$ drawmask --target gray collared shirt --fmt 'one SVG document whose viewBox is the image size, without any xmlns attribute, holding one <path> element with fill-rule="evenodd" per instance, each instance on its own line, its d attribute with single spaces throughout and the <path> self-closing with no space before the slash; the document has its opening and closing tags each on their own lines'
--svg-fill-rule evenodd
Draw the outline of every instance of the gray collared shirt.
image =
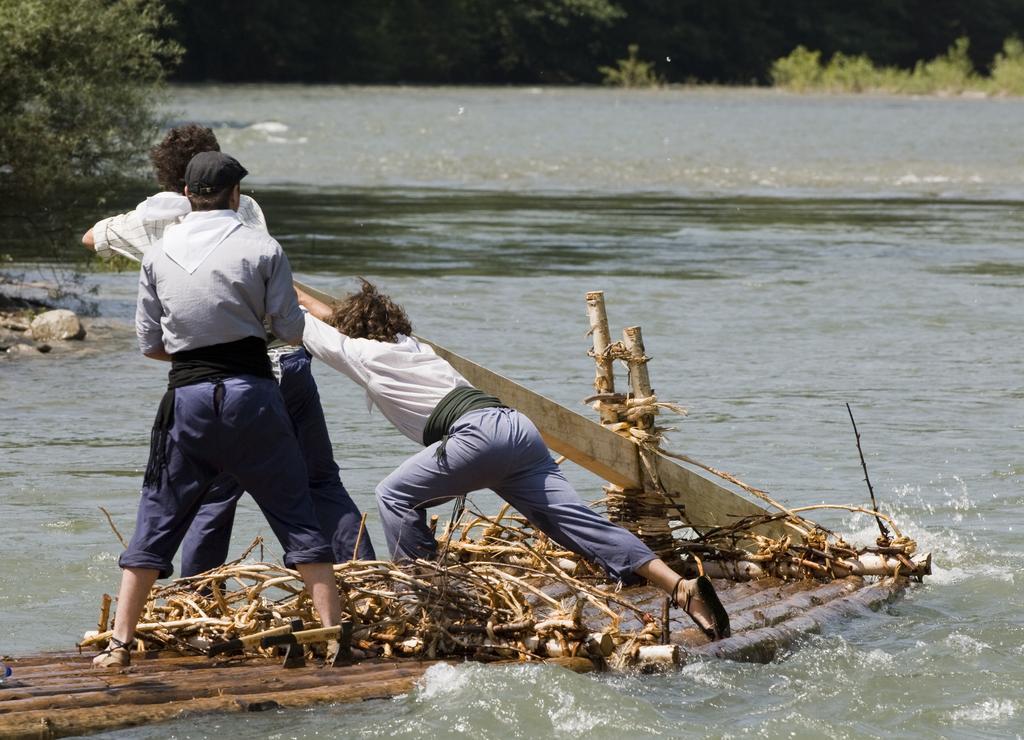
<svg viewBox="0 0 1024 740">
<path fill-rule="evenodd" d="M 226 235 L 203 229 L 206 224 L 229 217 L 233 211 L 190 212 L 174 229 L 194 228 L 198 239 L 211 238 L 218 240 L 212 249 L 190 273 L 166 253 L 161 242 L 147 251 L 140 270 L 136 325 L 140 349 L 147 354 L 163 349 L 169 354 L 238 340 L 251 336 L 265 339 L 264 318 L 268 319 L 274 333 L 285 341 L 297 343 L 302 339 L 304 319 L 293 288 L 290 265 L 278 242 L 266 233 L 240 223 Z M 205 246 L 192 240 L 189 248 Z"/>
</svg>

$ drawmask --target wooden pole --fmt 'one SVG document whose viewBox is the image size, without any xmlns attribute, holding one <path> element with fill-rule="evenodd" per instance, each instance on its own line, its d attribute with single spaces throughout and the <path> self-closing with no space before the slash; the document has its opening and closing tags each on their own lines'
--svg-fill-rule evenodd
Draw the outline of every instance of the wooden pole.
<svg viewBox="0 0 1024 740">
<path fill-rule="evenodd" d="M 657 470 L 656 464 L 649 458 L 650 466 L 644 464 L 643 455 L 651 455 L 637 447 L 637 455 L 642 472 L 642 488 L 633 495 L 643 500 L 645 512 L 637 517 L 637 533 L 654 552 L 664 559 L 671 559 L 674 553 L 674 541 L 668 526 L 667 510 L 664 505 L 673 503 L 663 493 L 662 482 L 652 477 L 651 472 Z M 626 351 L 629 374 L 631 402 L 651 398 L 654 394 L 650 381 L 642 333 L 640 326 L 632 326 L 623 330 L 623 345 Z M 635 418 L 629 417 L 638 429 L 648 431 L 654 427 L 654 413 L 645 413 Z M 683 518 L 683 509 L 677 505 L 672 507 L 674 513 Z"/>
<path fill-rule="evenodd" d="M 587 311 L 596 367 L 594 386 L 596 394 L 614 394 L 614 381 L 613 362 L 608 352 L 611 342 L 603 291 L 591 291 L 586 294 Z M 615 423 L 619 421 L 618 413 L 598 401 L 596 405 L 602 423 Z"/>
<path fill-rule="evenodd" d="M 102 633 L 107 631 L 108 627 L 112 599 L 109 594 L 103 594 L 101 602 L 101 608 L 97 628 L 97 633 Z"/>
<path fill-rule="evenodd" d="M 628 360 L 630 385 L 634 399 L 641 399 L 653 396 L 647 364 L 649 358 L 646 357 L 641 328 L 637 325 L 623 330 L 623 342 L 629 354 Z M 653 414 L 644 414 L 637 420 L 636 425 L 641 429 L 650 429 L 653 424 Z"/>
</svg>

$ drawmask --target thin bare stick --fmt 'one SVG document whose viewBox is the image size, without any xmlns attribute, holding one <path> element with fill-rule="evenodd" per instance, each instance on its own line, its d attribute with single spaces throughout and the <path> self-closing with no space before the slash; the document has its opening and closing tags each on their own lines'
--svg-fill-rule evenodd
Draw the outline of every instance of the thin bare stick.
<svg viewBox="0 0 1024 740">
<path fill-rule="evenodd" d="M 128 546 L 125 540 L 115 525 L 109 512 L 104 507 L 100 506 L 99 509 L 103 512 L 107 519 L 109 526 L 117 537 L 123 547 L 127 550 Z"/>
<path fill-rule="evenodd" d="M 360 524 L 351 559 L 353 561 L 357 560 L 359 548 L 365 529 L 367 516 L 367 512 L 363 512 L 361 518 Z"/>
<path fill-rule="evenodd" d="M 878 514 L 878 508 L 872 485 L 870 481 L 867 468 L 860 441 L 861 438 L 854 419 L 849 402 L 845 404 L 854 430 L 857 447 L 865 477 L 864 479 L 868 488 L 876 521 L 878 525 L 883 539 L 887 540 L 891 539 L 889 533 Z"/>
</svg>

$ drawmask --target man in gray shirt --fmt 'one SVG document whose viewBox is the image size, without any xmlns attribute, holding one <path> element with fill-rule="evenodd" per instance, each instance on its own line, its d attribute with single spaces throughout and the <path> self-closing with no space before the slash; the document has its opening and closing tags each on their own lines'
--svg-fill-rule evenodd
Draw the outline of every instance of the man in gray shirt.
<svg viewBox="0 0 1024 740">
<path fill-rule="evenodd" d="M 108 646 L 93 662 L 98 666 L 121 666 L 130 663 L 129 646 L 153 582 L 174 572 L 171 562 L 210 483 L 222 472 L 232 475 L 254 497 L 285 550 L 285 564 L 300 571 L 323 626 L 334 626 L 340 621 L 340 602 L 332 568 L 333 552 L 319 527 L 311 501 L 304 461 L 265 350 L 264 316 L 277 336 L 292 343 L 300 343 L 305 322 L 293 289 L 290 266 L 278 243 L 266 233 L 243 225 L 237 214 L 240 180 L 248 173 L 234 158 L 219 152 L 202 152 L 191 159 L 184 179 L 193 212 L 165 231 L 162 244 L 147 251 L 141 270 L 136 325 L 140 348 L 147 357 L 172 362 L 168 388 L 156 416 L 135 532 L 119 563 L 123 571 L 114 634 Z"/>
</svg>

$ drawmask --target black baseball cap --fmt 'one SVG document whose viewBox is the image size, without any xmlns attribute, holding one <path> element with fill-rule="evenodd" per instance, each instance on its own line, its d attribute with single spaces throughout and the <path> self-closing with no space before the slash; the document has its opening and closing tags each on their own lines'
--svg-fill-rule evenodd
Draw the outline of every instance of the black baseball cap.
<svg viewBox="0 0 1024 740">
<path fill-rule="evenodd" d="M 199 195 L 206 195 L 216 193 L 235 185 L 248 174 L 247 170 L 233 157 L 218 151 L 205 151 L 197 154 L 189 161 L 185 173 L 185 182 L 190 192 Z"/>
</svg>

